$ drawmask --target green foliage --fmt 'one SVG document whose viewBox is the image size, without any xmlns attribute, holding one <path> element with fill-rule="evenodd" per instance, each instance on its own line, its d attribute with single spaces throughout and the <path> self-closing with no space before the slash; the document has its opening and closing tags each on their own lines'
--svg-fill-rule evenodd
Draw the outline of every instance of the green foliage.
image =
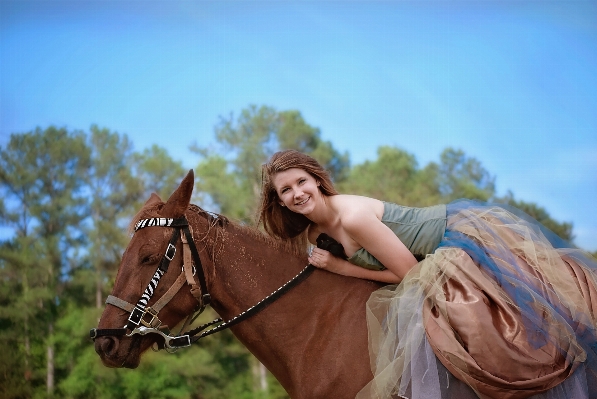
<svg viewBox="0 0 597 399">
<path fill-rule="evenodd" d="M 366 161 L 362 164 L 353 166 L 348 179 L 337 186 L 341 192 L 368 196 L 409 206 L 425 206 L 439 203 L 441 199 L 439 189 L 435 183 L 437 173 L 434 168 L 430 167 L 420 170 L 414 155 L 395 147 L 382 146 L 378 150 L 378 158 L 374 161 Z"/>
<path fill-rule="evenodd" d="M 463 151 L 447 148 L 442 153 L 440 157 L 441 162 L 438 168 L 438 179 L 439 189 L 445 202 L 447 202 L 461 198 L 465 198 L 486 201 L 494 196 L 495 190 L 494 177 L 490 176 L 489 172 L 483 168 L 480 162 L 474 158 L 467 157 Z"/>
<path fill-rule="evenodd" d="M 43 370 L 51 357 L 44 359 L 42 353 L 54 354 L 53 333 L 55 318 L 60 312 L 60 294 L 65 284 L 62 275 L 69 272 L 71 249 L 79 244 L 82 237 L 77 227 L 84 218 L 85 195 L 82 189 L 83 180 L 90 161 L 90 152 L 85 143 L 85 134 L 51 127 L 43 131 L 39 128 L 32 132 L 11 136 L 6 148 L 0 152 L 0 191 L 5 201 L 1 223 L 14 227 L 16 234 L 14 240 L 4 244 L 0 253 L 4 266 L 2 272 L 9 274 L 12 291 L 22 295 L 8 295 L 1 300 L 7 304 L 2 313 L 2 320 L 9 327 L 2 332 L 9 339 L 15 339 L 23 349 L 24 365 L 23 375 L 27 376 L 33 385 L 40 384 L 43 377 L 37 370 Z M 54 387 L 54 373 L 47 373 L 46 388 L 50 394 Z M 0 363 L 6 361 L 0 357 Z M 17 392 L 8 392 L 11 396 Z"/>
<path fill-rule="evenodd" d="M 135 153 L 132 160 L 134 164 L 134 172 L 135 178 L 141 182 L 143 189 L 143 195 L 141 195 L 143 202 L 148 198 L 151 193 L 157 193 L 162 199 L 166 200 L 171 193 L 175 190 L 188 171 L 184 169 L 180 162 L 172 159 L 166 150 L 154 144 L 148 149 L 144 149 L 142 153 Z"/>
<path fill-rule="evenodd" d="M 81 211 L 84 201 L 80 188 L 82 179 L 89 164 L 89 151 L 85 144 L 84 135 L 80 132 L 69 133 L 64 129 L 51 127 L 43 131 L 39 128 L 32 132 L 18 135 L 12 135 L 7 146 L 0 154 L 0 181 L 3 194 L 5 209 L 3 216 L 3 222 L 16 228 L 19 235 L 26 236 L 32 232 L 45 237 L 53 236 L 68 239 L 68 227 L 79 222 L 82 216 Z"/>
<path fill-rule="evenodd" d="M 249 190 L 243 190 L 243 179 L 239 176 L 237 172 L 229 171 L 229 165 L 225 158 L 219 155 L 214 154 L 207 157 L 200 162 L 196 169 L 196 173 L 199 181 L 197 185 L 200 189 L 198 194 L 205 203 L 204 195 L 208 194 L 210 199 L 218 208 L 224 214 L 241 219 L 248 219 L 252 213 L 247 204 L 254 206 L 252 192 Z"/>
<path fill-rule="evenodd" d="M 409 206 L 427 206 L 440 203 L 446 203 L 459 198 L 465 198 L 487 200 L 494 195 L 494 179 L 482 166 L 478 160 L 466 156 L 462 150 L 447 149 L 442 152 L 439 164 L 433 162 L 420 169 L 414 156 L 399 148 L 383 146 L 378 149 L 378 158 L 353 167 L 349 178 L 338 186 L 342 192 L 364 195 Z"/>
<path fill-rule="evenodd" d="M 95 304 L 97 308 L 102 308 L 106 282 L 115 275 L 121 252 L 127 240 L 126 230 L 122 228 L 134 213 L 142 193 L 142 180 L 133 176 L 132 171 L 134 164 L 132 145 L 126 136 L 121 136 L 106 129 L 101 129 L 94 125 L 91 129 L 87 142 L 91 152 L 91 164 L 85 176 L 85 185 L 90 194 L 87 206 L 88 223 L 83 229 L 88 242 L 88 251 L 85 261 L 90 267 L 76 270 L 73 274 L 80 276 L 84 275 L 88 278 L 81 281 L 85 283 L 94 282 Z M 93 271 L 93 280 L 89 280 L 88 269 Z M 89 287 L 82 287 L 87 291 Z M 86 298 L 80 298 L 83 302 Z"/>
</svg>

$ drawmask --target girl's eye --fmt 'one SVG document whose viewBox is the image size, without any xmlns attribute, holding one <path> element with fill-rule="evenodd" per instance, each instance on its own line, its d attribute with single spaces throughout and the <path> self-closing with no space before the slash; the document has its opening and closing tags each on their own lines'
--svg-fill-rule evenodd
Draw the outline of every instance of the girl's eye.
<svg viewBox="0 0 597 399">
<path fill-rule="evenodd" d="M 288 188 L 285 188 L 281 190 L 282 195 L 283 194 L 287 192 L 288 190 Z"/>
<path fill-rule="evenodd" d="M 306 183 L 306 179 L 301 179 L 300 181 L 299 179 L 299 184 L 303 184 L 305 181 Z"/>
</svg>

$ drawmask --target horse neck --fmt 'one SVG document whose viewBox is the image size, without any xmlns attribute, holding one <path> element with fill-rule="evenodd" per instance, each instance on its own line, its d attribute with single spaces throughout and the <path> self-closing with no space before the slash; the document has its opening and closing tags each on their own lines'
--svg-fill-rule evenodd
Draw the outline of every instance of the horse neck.
<svg viewBox="0 0 597 399">
<path fill-rule="evenodd" d="M 223 318 L 232 317 L 253 305 L 287 282 L 307 265 L 306 251 L 301 257 L 257 231 L 231 222 L 219 215 L 212 215 L 198 208 L 186 214 L 193 231 L 194 239 L 204 261 L 204 267 L 210 294 L 213 300 L 212 306 Z"/>
<path fill-rule="evenodd" d="M 308 264 L 306 253 L 301 256 L 293 253 L 263 236 L 257 232 L 234 224 L 230 224 L 224 228 L 219 237 L 220 243 L 215 242 L 214 261 L 213 297 L 216 301 L 215 306 L 222 316 L 233 316 L 255 304 L 270 294 L 297 275 Z"/>
</svg>

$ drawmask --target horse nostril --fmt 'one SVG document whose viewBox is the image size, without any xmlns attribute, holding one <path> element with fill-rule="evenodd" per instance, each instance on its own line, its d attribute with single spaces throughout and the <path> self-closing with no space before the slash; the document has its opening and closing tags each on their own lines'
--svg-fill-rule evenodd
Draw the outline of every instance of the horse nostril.
<svg viewBox="0 0 597 399">
<path fill-rule="evenodd" d="M 95 348 L 98 354 L 102 354 L 109 356 L 118 349 L 118 341 L 111 337 L 101 337 L 96 339 L 96 343 Z"/>
</svg>

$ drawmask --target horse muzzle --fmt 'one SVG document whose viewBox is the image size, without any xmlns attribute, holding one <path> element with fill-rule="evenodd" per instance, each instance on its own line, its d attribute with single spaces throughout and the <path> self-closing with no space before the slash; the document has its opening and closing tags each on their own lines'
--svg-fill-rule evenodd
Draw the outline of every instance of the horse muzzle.
<svg viewBox="0 0 597 399">
<path fill-rule="evenodd" d="M 95 339 L 94 347 L 96 352 L 100 357 L 103 364 L 108 367 L 115 368 L 129 368 L 133 369 L 139 366 L 140 360 L 140 339 L 136 338 L 125 339 L 121 339 L 117 337 L 103 336 Z"/>
</svg>

